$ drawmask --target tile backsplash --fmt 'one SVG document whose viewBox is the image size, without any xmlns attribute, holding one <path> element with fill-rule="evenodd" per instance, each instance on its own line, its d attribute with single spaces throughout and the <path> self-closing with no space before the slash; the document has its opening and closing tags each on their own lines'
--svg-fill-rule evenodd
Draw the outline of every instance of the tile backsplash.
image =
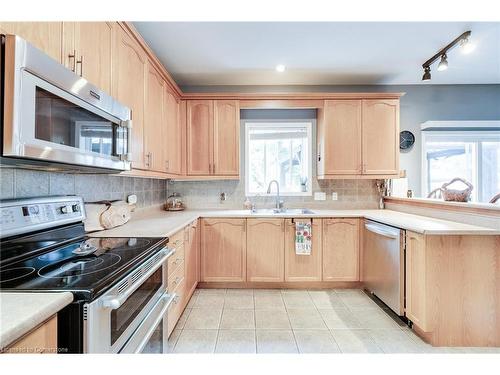
<svg viewBox="0 0 500 375">
<path fill-rule="evenodd" d="M 33 197 L 38 196 L 75 194 L 82 196 L 85 202 L 90 202 L 102 200 L 115 200 L 120 199 L 125 200 L 128 195 L 136 193 L 138 200 L 138 207 L 145 207 L 162 204 L 166 200 L 166 181 L 157 179 L 141 178 L 94 174 L 71 174 L 7 168 L 1 167 L 0 172 L 0 199 Z"/>
<path fill-rule="evenodd" d="M 327 200 L 323 201 L 314 201 L 314 195 L 297 197 L 286 196 L 282 198 L 285 202 L 285 207 L 295 208 L 340 209 L 378 208 L 378 194 L 374 180 L 314 180 L 313 185 L 313 192 L 325 192 Z M 230 180 L 210 181 L 169 181 L 167 186 L 168 194 L 176 192 L 181 194 L 188 208 L 227 209 L 242 209 L 246 197 L 243 179 L 239 181 Z M 274 196 L 270 197 L 259 197 L 251 198 L 251 201 L 256 203 L 258 208 L 268 208 L 273 207 L 275 200 Z M 226 201 L 220 202 L 220 195 L 223 191 L 226 195 Z M 339 196 L 337 201 L 331 200 L 333 191 Z"/>
</svg>

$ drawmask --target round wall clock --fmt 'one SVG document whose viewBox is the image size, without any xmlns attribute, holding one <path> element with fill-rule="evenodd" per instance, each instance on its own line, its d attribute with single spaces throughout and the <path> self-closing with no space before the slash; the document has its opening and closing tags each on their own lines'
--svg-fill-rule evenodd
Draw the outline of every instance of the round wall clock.
<svg viewBox="0 0 500 375">
<path fill-rule="evenodd" d="M 414 134 L 409 131 L 405 130 L 400 132 L 400 149 L 403 150 L 407 150 L 411 149 L 415 142 L 415 138 Z"/>
</svg>

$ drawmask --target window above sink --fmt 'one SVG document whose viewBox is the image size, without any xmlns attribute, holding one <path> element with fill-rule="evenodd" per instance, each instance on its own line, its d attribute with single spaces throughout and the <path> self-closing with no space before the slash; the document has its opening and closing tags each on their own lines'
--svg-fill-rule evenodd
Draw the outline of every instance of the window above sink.
<svg viewBox="0 0 500 375">
<path fill-rule="evenodd" d="M 312 196 L 311 184 L 312 176 L 312 121 L 303 120 L 299 122 L 270 121 L 266 122 L 253 122 L 249 121 L 245 123 L 245 192 L 247 196 L 262 195 L 260 196 L 274 195 L 274 192 L 266 193 L 270 181 L 275 180 L 279 182 L 281 196 Z"/>
</svg>

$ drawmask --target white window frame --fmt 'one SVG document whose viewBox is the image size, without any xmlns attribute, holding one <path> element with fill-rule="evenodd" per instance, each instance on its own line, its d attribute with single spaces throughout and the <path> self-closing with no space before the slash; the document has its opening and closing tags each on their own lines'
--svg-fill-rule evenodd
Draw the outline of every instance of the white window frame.
<svg viewBox="0 0 500 375">
<path fill-rule="evenodd" d="M 468 139 L 472 141 L 491 141 L 492 138 L 500 136 L 498 129 L 500 128 L 500 121 L 429 121 L 421 125 L 422 134 L 421 151 L 421 190 L 425 197 L 430 193 L 427 191 L 428 183 L 428 168 L 426 154 L 426 145 L 427 141 L 441 140 L 446 141 L 467 141 Z M 474 176 L 474 181 L 470 181 L 474 186 L 474 195 L 478 201 L 482 200 L 481 194 L 481 190 L 476 182 L 481 180 L 482 169 L 477 167 L 482 164 L 482 154 L 479 149 L 475 162 L 476 166 Z M 479 130 L 481 131 L 468 130 L 474 128 L 491 129 L 493 130 Z M 467 130 L 459 131 L 458 128 L 467 128 Z M 438 128 L 441 130 L 429 131 L 433 128 Z M 447 128 L 455 129 L 453 130 L 443 130 Z"/>
<path fill-rule="evenodd" d="M 314 120 L 299 120 L 295 121 L 289 120 L 244 120 L 243 122 L 245 130 L 245 161 L 244 165 L 245 171 L 245 195 L 250 197 L 259 196 L 273 196 L 276 194 L 274 191 L 269 194 L 265 193 L 253 193 L 249 191 L 249 167 L 250 163 L 249 154 L 249 135 L 250 129 L 261 128 L 268 128 L 271 126 L 293 128 L 306 128 L 308 143 L 308 166 L 307 185 L 306 183 L 307 191 L 305 192 L 283 192 L 280 186 L 280 196 L 312 196 L 312 166 L 313 152 L 312 148 L 313 144 L 312 139 L 312 129 Z"/>
</svg>

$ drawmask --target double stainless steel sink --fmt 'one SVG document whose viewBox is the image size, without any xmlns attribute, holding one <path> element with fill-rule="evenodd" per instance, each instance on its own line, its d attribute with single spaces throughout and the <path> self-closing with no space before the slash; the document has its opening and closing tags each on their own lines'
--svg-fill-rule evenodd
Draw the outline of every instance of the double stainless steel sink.
<svg viewBox="0 0 500 375">
<path fill-rule="evenodd" d="M 272 209 L 256 209 L 251 211 L 251 214 L 260 215 L 278 215 L 276 216 L 283 215 L 308 215 L 315 214 L 315 212 L 309 209 L 305 208 L 292 208 L 288 209 L 286 208 L 278 209 L 274 208 Z"/>
</svg>

